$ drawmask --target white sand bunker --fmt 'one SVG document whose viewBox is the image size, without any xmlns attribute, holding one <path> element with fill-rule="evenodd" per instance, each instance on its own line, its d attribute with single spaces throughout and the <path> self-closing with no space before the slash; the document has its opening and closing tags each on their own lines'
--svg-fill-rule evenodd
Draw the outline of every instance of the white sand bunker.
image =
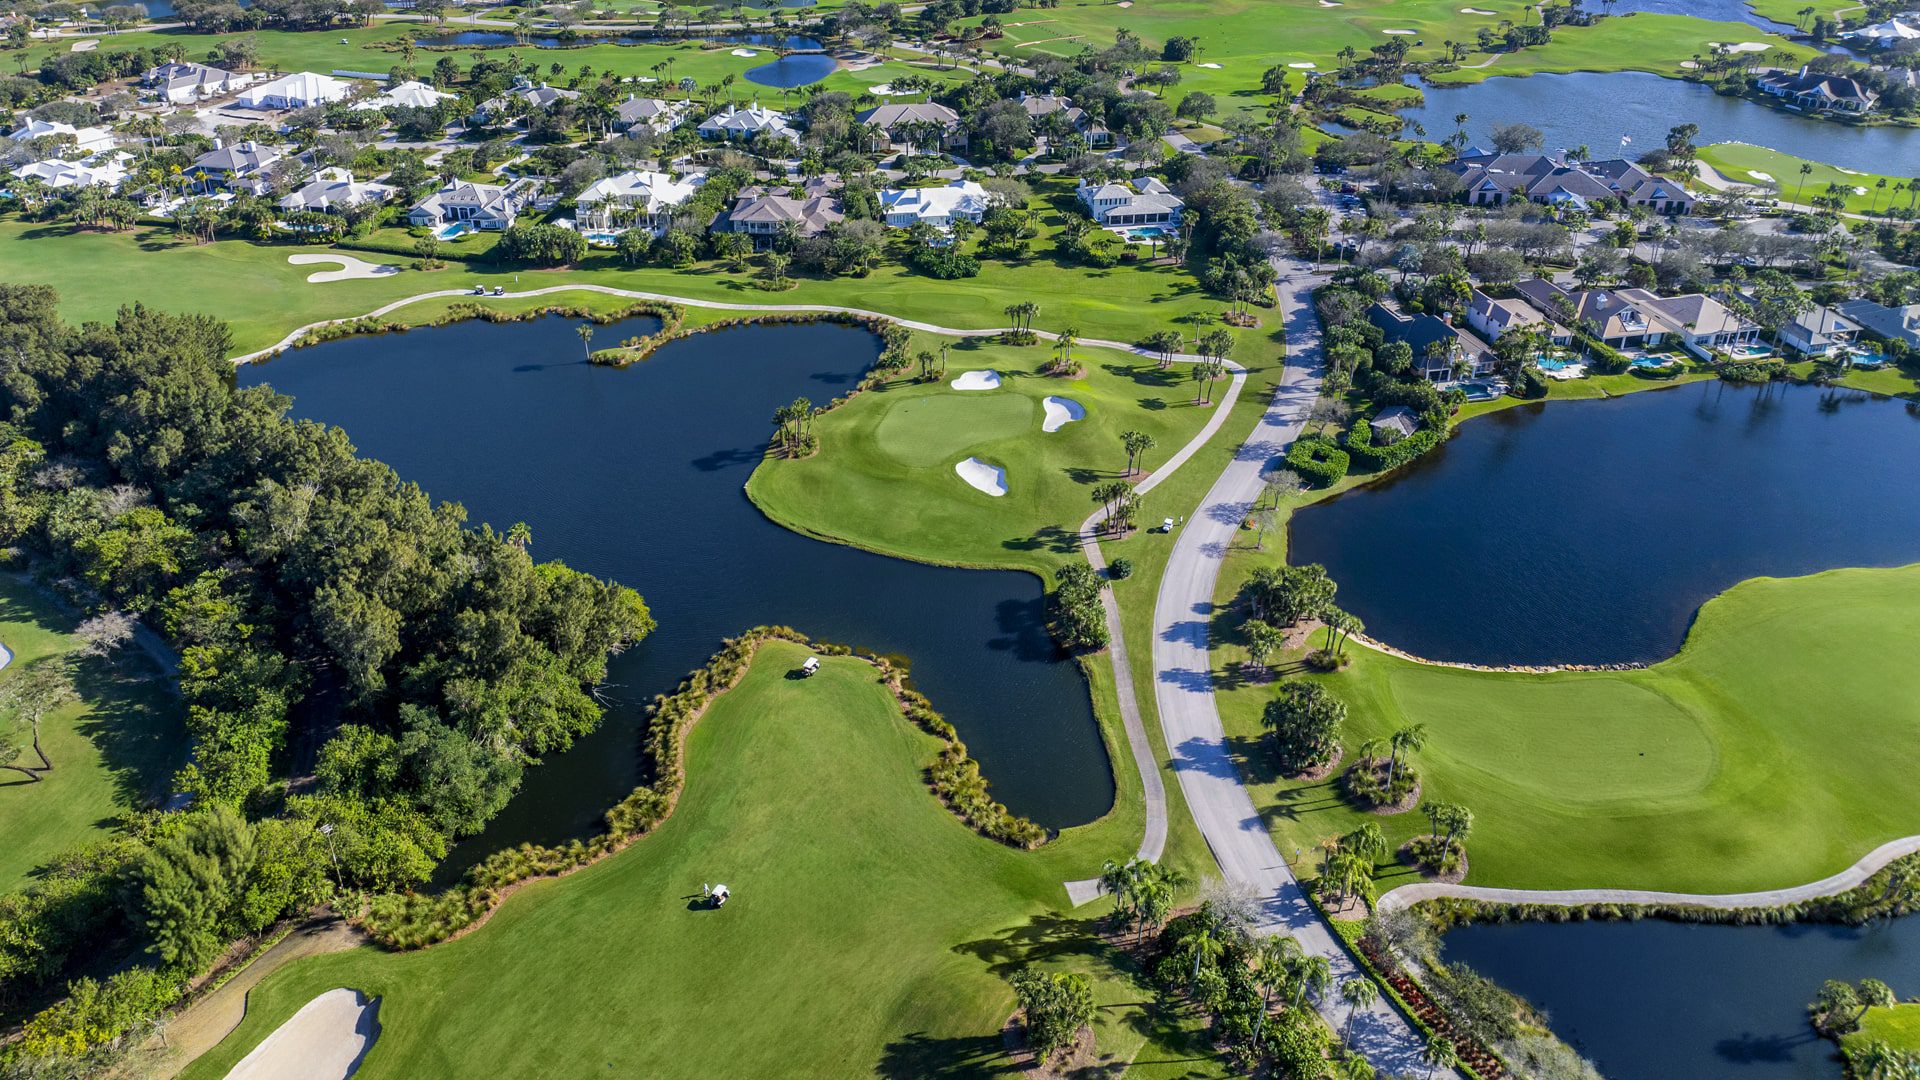
<svg viewBox="0 0 1920 1080">
<path fill-rule="evenodd" d="M 1749 170 L 1748 175 L 1755 179 L 1765 182 L 1774 182 L 1776 178 L 1767 172 L 1756 170 Z"/>
<path fill-rule="evenodd" d="M 368 999 L 354 989 L 336 988 L 315 997 L 268 1036 L 227 1074 L 227 1080 L 343 1080 L 352 1075 L 376 1038 L 378 999 Z"/>
<path fill-rule="evenodd" d="M 876 96 L 900 96 L 916 92 L 914 91 L 894 89 L 889 82 L 870 87 L 868 92 Z"/>
<path fill-rule="evenodd" d="M 1869 193 L 1867 188 L 1863 186 L 1855 186 L 1852 190 L 1855 195 L 1864 196 Z"/>
<path fill-rule="evenodd" d="M 955 465 L 955 472 L 970 486 L 992 497 L 1003 497 L 1008 491 L 1004 469 L 987 463 L 975 457 L 971 457 Z"/>
<path fill-rule="evenodd" d="M 740 57 L 754 57 L 759 54 L 754 50 L 741 48 L 736 48 L 730 51 L 732 55 Z"/>
<path fill-rule="evenodd" d="M 1743 42 L 1735 44 L 1722 46 L 1727 52 L 1735 54 L 1765 52 L 1770 46 L 1765 42 Z M 1715 45 L 1721 43 L 1709 43 Z"/>
<path fill-rule="evenodd" d="M 1416 31 L 1411 29 L 1386 29 L 1382 32 L 1387 35 L 1406 36 L 1416 35 Z"/>
<path fill-rule="evenodd" d="M 1198 67 L 1217 70 L 1222 68 L 1222 64 L 1211 62 L 1197 64 Z"/>
<path fill-rule="evenodd" d="M 1331 8 L 1343 6 L 1340 0 L 1319 0 L 1320 7 Z"/>
<path fill-rule="evenodd" d="M 1485 16 L 1492 16 L 1497 14 L 1497 12 L 1473 7 L 1464 7 L 1459 9 L 1461 13 L 1465 14 Z"/>
<path fill-rule="evenodd" d="M 1087 410 L 1081 403 L 1069 398 L 1050 395 L 1043 400 L 1044 415 L 1042 429 L 1046 433 L 1056 432 L 1067 424 L 1084 419 Z"/>
<path fill-rule="evenodd" d="M 1002 380 L 996 370 L 987 369 L 966 372 L 951 381 L 950 385 L 953 389 L 965 391 L 999 389 Z"/>
<path fill-rule="evenodd" d="M 1296 69 L 1307 70 L 1316 68 L 1317 65 L 1313 62 L 1296 62 L 1286 65 L 1292 69 Z"/>
<path fill-rule="evenodd" d="M 1837 171 L 1849 175 L 1864 175 L 1863 173 L 1843 167 L 1836 167 Z"/>
<path fill-rule="evenodd" d="M 351 256 L 336 254 L 307 253 L 288 255 L 288 263 L 295 265 L 336 265 L 338 269 L 314 272 L 305 279 L 310 283 L 324 283 L 344 280 L 377 278 L 399 273 L 401 268 L 392 265 L 371 263 Z"/>
</svg>

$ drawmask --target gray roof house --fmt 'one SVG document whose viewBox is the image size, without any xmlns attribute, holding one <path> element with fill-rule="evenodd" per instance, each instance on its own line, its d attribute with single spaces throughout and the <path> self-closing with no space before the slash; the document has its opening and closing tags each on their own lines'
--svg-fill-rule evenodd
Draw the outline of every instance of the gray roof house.
<svg viewBox="0 0 1920 1080">
<path fill-rule="evenodd" d="M 702 122 L 696 130 L 704 138 L 719 138 L 729 140 L 749 140 L 760 134 L 798 140 L 798 132 L 786 114 L 763 108 L 756 102 L 744 108 L 729 104 L 726 109 Z"/>
<path fill-rule="evenodd" d="M 1690 214 L 1697 201 L 1678 185 L 1663 181 L 1635 163 L 1622 159 L 1569 162 L 1552 154 L 1501 154 L 1480 152 L 1460 155 L 1448 168 L 1461 177 L 1466 200 L 1473 205 L 1499 205 L 1517 198 L 1550 205 L 1569 205 L 1583 209 L 1595 201 L 1611 199 L 1664 214 Z"/>
<path fill-rule="evenodd" d="M 1059 113 L 1071 127 L 1085 137 L 1089 146 L 1108 146 L 1116 142 L 1113 133 L 1098 120 L 1064 96 L 1023 93 L 1018 100 L 1031 119 L 1037 121 Z"/>
<path fill-rule="evenodd" d="M 1481 374 L 1488 370 L 1489 358 L 1479 343 L 1446 320 L 1427 313 L 1409 313 L 1392 304 L 1377 301 L 1368 311 L 1368 321 L 1382 330 L 1387 342 L 1406 342 L 1412 350 L 1414 371 L 1430 381 L 1447 381 L 1454 377 L 1453 363 L 1457 359 L 1467 360 L 1471 374 Z"/>
<path fill-rule="evenodd" d="M 143 73 L 142 84 L 156 90 L 165 101 L 172 104 L 187 104 L 236 92 L 254 81 L 254 76 L 240 74 L 203 64 L 188 62 L 173 62 L 160 65 Z"/>
<path fill-rule="evenodd" d="M 935 125 L 941 132 L 940 145 L 945 146 L 963 145 L 966 141 L 965 133 L 961 130 L 959 114 L 949 107 L 931 102 L 919 103 L 885 104 L 856 114 L 856 120 L 873 130 L 883 133 L 891 144 L 905 145 L 910 142 L 911 125 Z"/>
<path fill-rule="evenodd" d="M 790 222 L 802 237 L 821 235 L 831 225 L 845 219 L 837 198 L 826 194 L 818 194 L 799 199 L 757 188 L 748 188 L 741 191 L 732 206 L 716 218 L 712 226 L 713 231 L 742 233 L 753 237 L 756 247 L 766 247 Z"/>
<path fill-rule="evenodd" d="M 1891 307 L 1866 299 L 1856 299 L 1835 305 L 1835 310 L 1841 315 L 1856 322 L 1863 330 L 1879 338 L 1890 341 L 1899 340 L 1914 348 L 1920 348 L 1920 304 L 1913 304 L 1902 307 Z"/>
<path fill-rule="evenodd" d="M 1403 405 L 1395 405 L 1381 410 L 1369 419 L 1369 424 L 1376 434 L 1390 434 L 1390 441 L 1396 442 L 1414 434 L 1420 427 L 1419 416 L 1410 408 Z"/>
<path fill-rule="evenodd" d="M 422 200 L 408 214 L 409 224 L 434 228 L 463 223 L 482 230 L 499 231 L 510 227 L 516 219 L 519 201 L 503 186 L 455 180 Z"/>
<path fill-rule="evenodd" d="M 283 158 L 278 150 L 249 141 L 220 146 L 196 158 L 184 171 L 184 175 L 193 180 L 202 191 L 210 193 L 219 188 L 259 195 L 270 187 L 265 171 Z"/>
<path fill-rule="evenodd" d="M 1862 325 L 1831 307 L 1816 306 L 1800 313 L 1778 330 L 1777 337 L 1781 343 L 1804 355 L 1821 356 L 1841 347 L 1851 347 L 1858 341 Z"/>
<path fill-rule="evenodd" d="M 1496 341 L 1507 332 L 1518 330 L 1531 330 L 1542 334 L 1555 343 L 1563 344 L 1570 339 L 1570 333 L 1555 324 L 1523 297 L 1495 298 L 1477 289 L 1473 289 L 1467 309 L 1467 320 L 1470 327 L 1487 340 Z"/>
<path fill-rule="evenodd" d="M 683 111 L 681 107 L 658 98 L 642 98 L 631 95 L 615 107 L 616 118 L 615 127 L 621 130 L 630 130 L 643 127 L 656 132 L 665 132 L 676 126 Z"/>
<path fill-rule="evenodd" d="M 577 91 L 552 87 L 544 83 L 536 84 L 523 80 L 510 90 L 498 97 L 490 99 L 480 104 L 468 119 L 475 124 L 487 124 L 493 122 L 495 118 L 511 110 L 515 102 L 524 102 L 530 111 L 544 110 L 559 101 L 579 99 L 580 95 Z"/>
<path fill-rule="evenodd" d="M 1812 72 L 1808 66 L 1804 66 L 1797 72 L 1775 71 L 1761 75 L 1755 81 L 1756 87 L 1765 93 L 1784 99 L 1802 107 L 1819 111 L 1836 111 L 1863 113 L 1871 111 L 1877 103 L 1878 95 L 1850 76 Z"/>
<path fill-rule="evenodd" d="M 389 185 L 373 182 L 356 182 L 346 169 L 330 168 L 321 171 L 300 188 L 281 199 L 278 204 L 283 210 L 296 211 L 339 212 L 365 204 L 384 202 L 393 196 L 395 189 Z"/>
</svg>

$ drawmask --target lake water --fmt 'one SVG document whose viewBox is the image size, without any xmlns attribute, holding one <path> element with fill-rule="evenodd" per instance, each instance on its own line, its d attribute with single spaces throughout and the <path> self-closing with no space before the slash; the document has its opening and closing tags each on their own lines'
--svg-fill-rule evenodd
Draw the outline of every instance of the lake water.
<svg viewBox="0 0 1920 1080">
<path fill-rule="evenodd" d="M 1920 161 L 1920 129 L 1860 127 L 1816 119 L 1717 94 L 1705 85 L 1638 72 L 1615 72 L 1496 77 L 1466 86 L 1422 86 L 1426 99 L 1422 107 L 1401 111 L 1401 115 L 1424 126 L 1428 138 L 1438 141 L 1455 131 L 1454 115 L 1468 113 L 1467 131 L 1473 145 L 1490 146 L 1490 131 L 1500 124 L 1525 123 L 1543 131 L 1549 152 L 1586 145 L 1595 157 L 1636 156 L 1663 145 L 1668 129 L 1685 121 L 1700 125 L 1695 143 L 1744 142 L 1862 172 L 1902 171 L 1898 163 Z"/>
<path fill-rule="evenodd" d="M 1365 620 L 1369 635 L 1428 658 L 1506 664 L 1659 660 L 1676 651 L 1699 605 L 1740 581 L 1760 575 L 1795 576 L 1838 567 L 1903 565 L 1920 559 L 1920 507 L 1911 464 L 1920 454 L 1920 420 L 1907 405 L 1854 392 L 1784 384 L 1745 388 L 1715 380 L 1604 400 L 1522 405 L 1468 421 L 1444 445 L 1398 474 L 1302 510 L 1292 518 L 1290 557 L 1295 563 L 1323 563 L 1340 586 L 1339 602 Z"/>
<path fill-rule="evenodd" d="M 1861 928 L 1809 924 L 1781 927 L 1706 926 L 1666 922 L 1484 925 L 1459 928 L 1445 935 L 1446 956 L 1467 964 L 1546 1011 L 1556 1032 L 1590 1058 L 1608 1080 L 1835 1080 L 1843 1074 L 1832 1043 L 1813 1036 L 1804 1009 L 1824 980 L 1875 977 L 1888 982 L 1902 999 L 1920 995 L 1920 918 L 1905 918 Z"/>
<path fill-rule="evenodd" d="M 595 35 L 583 33 L 573 41 L 564 41 L 552 35 L 531 35 L 524 44 L 529 47 L 552 49 L 612 44 L 622 46 L 677 44 L 689 39 L 646 33 L 634 33 L 615 35 Z M 466 30 L 417 37 L 417 44 L 427 47 L 487 48 L 518 47 L 523 44 L 513 33 L 502 31 Z M 763 33 L 714 35 L 703 39 L 719 43 L 771 47 L 778 45 L 794 51 L 818 51 L 826 48 L 822 40 L 804 35 L 778 35 Z"/>
<path fill-rule="evenodd" d="M 750 82 L 779 89 L 793 89 L 821 81 L 836 70 L 837 62 L 832 56 L 818 53 L 798 53 L 784 56 L 773 62 L 747 70 L 743 76 Z"/>
<path fill-rule="evenodd" d="M 866 332 L 828 325 L 746 327 L 690 337 L 623 371 L 587 364 L 573 321 L 548 318 L 514 324 L 471 323 L 321 344 L 239 372 L 242 385 L 268 383 L 293 398 L 293 414 L 343 427 L 363 453 L 384 460 L 435 497 L 464 502 L 474 523 L 531 525 L 535 555 L 633 586 L 646 598 L 659 625 L 655 634 L 611 665 L 609 713 L 601 729 L 529 772 L 522 791 L 482 835 L 461 846 L 443 870 L 448 876 L 491 851 L 525 841 L 551 842 L 595 831 L 603 811 L 637 784 L 644 703 L 705 661 L 724 638 L 759 624 L 789 624 L 816 637 L 907 656 L 915 683 L 956 726 L 1002 802 L 1052 828 L 1089 822 L 1110 808 L 1114 783 L 1082 675 L 1058 655 L 1045 629 L 1042 587 L 1030 574 L 936 568 L 808 539 L 770 523 L 747 499 L 742 488 L 763 452 L 774 408 L 803 395 L 819 403 L 850 390 L 878 350 Z M 651 319 L 595 328 L 601 346 L 655 329 Z"/>
<path fill-rule="evenodd" d="M 1610 6 L 1596 1 L 1583 4 L 1584 10 L 1618 16 L 1637 13 L 1686 15 L 1708 20 L 1726 22 L 1744 22 L 1762 30 L 1784 35 L 1796 33 L 1797 27 L 1760 16 L 1743 0 L 1617 0 Z"/>
</svg>

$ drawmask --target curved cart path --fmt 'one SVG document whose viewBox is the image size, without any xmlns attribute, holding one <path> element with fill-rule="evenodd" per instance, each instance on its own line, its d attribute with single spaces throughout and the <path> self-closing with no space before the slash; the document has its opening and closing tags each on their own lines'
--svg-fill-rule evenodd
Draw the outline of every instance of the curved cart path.
<svg viewBox="0 0 1920 1080">
<path fill-rule="evenodd" d="M 1838 895 L 1858 887 L 1891 862 L 1920 852 L 1920 835 L 1884 843 L 1850 867 L 1826 878 L 1795 887 L 1731 894 L 1697 894 L 1629 889 L 1521 890 L 1426 882 L 1400 886 L 1379 897 L 1378 908 L 1386 910 L 1410 906 L 1427 900 L 1453 898 L 1498 903 L 1573 906 L 1596 904 L 1657 905 L 1731 910 L 1778 907 Z"/>
<path fill-rule="evenodd" d="M 1324 371 L 1317 320 L 1311 308 L 1312 269 L 1298 260 L 1277 258 L 1279 308 L 1288 341 L 1289 361 L 1267 412 L 1175 541 L 1153 613 L 1152 654 L 1158 710 L 1175 771 L 1190 810 L 1227 880 L 1249 887 L 1260 900 L 1259 933 L 1292 935 L 1307 953 L 1327 958 L 1336 984 L 1361 974 L 1357 965 L 1297 883 L 1246 788 L 1227 746 L 1214 694 L 1209 646 L 1209 623 L 1222 562 L 1262 486 L 1262 471 L 1298 437 L 1318 393 Z M 1381 1001 L 1362 1011 L 1353 1024 L 1354 1044 L 1382 1074 L 1428 1075 L 1420 1057 L 1425 1042 L 1391 1004 Z M 1346 1009 L 1332 993 L 1321 1000 L 1320 1010 L 1337 1029 L 1346 1019 Z"/>
</svg>

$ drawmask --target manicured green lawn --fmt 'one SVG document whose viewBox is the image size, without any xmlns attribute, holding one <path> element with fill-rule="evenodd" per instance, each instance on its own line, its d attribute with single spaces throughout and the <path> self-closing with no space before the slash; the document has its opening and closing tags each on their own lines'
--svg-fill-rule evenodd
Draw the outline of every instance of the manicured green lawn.
<svg viewBox="0 0 1920 1080">
<path fill-rule="evenodd" d="M 1920 566 L 1893 570 L 1838 570 L 1805 578 L 1749 580 L 1704 606 L 1681 653 L 1644 671 L 1538 674 L 1478 672 L 1416 664 L 1352 646 L 1349 670 L 1320 679 L 1349 705 L 1346 747 L 1414 722 L 1429 725 L 1430 746 L 1417 755 L 1425 797 L 1464 804 L 1476 812 L 1469 883 L 1526 888 L 1627 887 L 1720 893 L 1795 884 L 1833 874 L 1885 840 L 1920 832 L 1920 806 L 1896 796 L 1920 761 L 1915 730 L 1920 671 L 1907 661 L 1920 639 Z M 1396 845 L 1427 826 L 1418 812 L 1378 819 L 1350 808 L 1333 780 L 1302 784 L 1278 778 L 1261 737 L 1260 712 L 1273 686 L 1245 683 L 1238 675 L 1237 611 L 1215 622 L 1217 668 L 1230 691 L 1222 695 L 1222 717 L 1256 799 L 1284 852 L 1312 851 L 1322 839 L 1376 819 Z M 1257 558 L 1242 552 L 1232 562 L 1220 598 L 1228 602 Z M 1402 867 L 1381 873 L 1383 888 L 1412 878 Z"/>
<path fill-rule="evenodd" d="M 1469 57 L 1465 64 L 1474 65 L 1434 76 L 1435 83 L 1474 82 L 1492 76 L 1585 71 L 1639 71 L 1671 76 L 1682 74 L 1681 64 L 1711 52 L 1711 43 L 1734 44 L 1758 41 L 1791 56 L 1796 63 L 1817 55 L 1816 50 L 1740 22 L 1717 22 L 1684 15 L 1643 14 L 1610 17 L 1589 28 L 1556 29 L 1550 44 L 1496 55 L 1489 64 L 1486 56 Z"/>
<path fill-rule="evenodd" d="M 1052 353 L 1048 345 L 1017 347 L 963 341 L 951 354 L 947 379 L 921 384 L 912 368 L 878 392 L 860 395 L 816 423 L 822 449 L 807 460 L 765 460 L 749 481 L 748 494 L 770 517 L 794 529 L 905 557 L 972 565 L 1018 566 L 1045 572 L 1067 555 L 1077 558 L 1076 528 L 1095 509 L 1092 488 L 1121 476 L 1127 459 L 1118 436 L 1129 429 L 1151 435 L 1157 444 L 1142 459 L 1149 473 L 1184 445 L 1210 419 L 1212 406 L 1196 406 L 1186 364 L 1163 371 L 1149 358 L 1106 350 L 1081 349 L 1084 377 L 1064 380 L 1037 372 Z M 955 473 L 954 465 L 972 455 L 1006 469 L 1008 494 L 996 498 L 974 490 Z M 1086 416 L 1051 433 L 1042 431 L 1042 398 L 1067 397 L 1086 408 Z M 997 369 L 1003 385 L 992 391 L 956 391 L 948 383 L 964 371 Z M 1224 393 L 1226 381 L 1215 383 L 1215 398 Z"/>
<path fill-rule="evenodd" d="M 101 835 L 119 813 L 149 805 L 186 756 L 178 702 L 147 657 L 130 647 L 111 663 L 95 660 L 80 664 L 74 682 L 83 700 L 52 712 L 42 722 L 42 744 L 54 766 L 37 784 L 12 771 L 0 772 L 0 893 L 23 885 L 30 871 L 44 861 Z M 0 643 L 13 652 L 13 660 L 0 675 L 0 687 L 33 665 L 64 655 L 74 649 L 73 621 L 33 589 L 8 574 L 0 577 Z M 37 763 L 29 748 L 20 763 Z"/>
<path fill-rule="evenodd" d="M 1843 374 L 1836 384 L 1887 396 L 1913 399 L 1920 395 L 1920 381 L 1898 367 L 1888 365 L 1877 369 L 1852 368 Z M 1800 361 L 1788 366 L 1795 375 L 1804 377 L 1812 371 L 1814 364 L 1810 361 Z"/>
<path fill-rule="evenodd" d="M 1843 1038 L 1842 1045 L 1849 1050 L 1857 1050 L 1872 1042 L 1883 1042 L 1893 1049 L 1920 1052 L 1920 1004 L 1908 1002 L 1889 1007 L 1875 1007 L 1868 1010 L 1862 1019 L 1860 1030 Z"/>
<path fill-rule="evenodd" d="M 1086 912 L 1062 914 L 1062 879 L 1131 839 L 1079 832 L 1035 853 L 1019 853 L 976 836 L 936 803 L 919 777 L 936 743 L 906 723 L 867 665 L 831 658 L 813 680 L 785 678 L 806 654 L 798 645 L 767 645 L 740 686 L 717 700 L 690 735 L 688 784 L 673 818 L 625 852 L 569 878 L 533 884 L 509 900 L 489 924 L 459 941 L 403 956 L 366 949 L 299 962 L 255 989 L 242 1027 L 185 1075 L 216 1078 L 299 1005 L 325 989 L 345 985 L 381 996 L 381 1034 L 358 1076 L 853 1076 L 993 1075 L 1007 1070 L 999 1030 L 1013 1004 L 1003 976 L 1032 962 L 1097 973 L 1101 1050 L 1127 1060 L 1166 1023 L 1088 929 Z M 731 885 L 735 898 L 719 911 L 694 909 L 703 881 Z M 1152 1057 L 1197 1057 L 1174 1030 Z M 1215 1075 L 1205 1060 L 1184 1060 L 1176 1075 Z"/>
<path fill-rule="evenodd" d="M 1772 178 L 1782 200 L 1805 204 L 1812 198 L 1825 193 L 1829 184 L 1839 184 L 1847 189 L 1846 211 L 1863 214 L 1883 212 L 1893 206 L 1909 207 L 1914 201 L 1908 191 L 1913 177 L 1860 173 L 1743 143 L 1717 143 L 1701 149 L 1700 159 L 1734 182 L 1760 183 Z M 1812 171 L 1803 178 L 1800 173 L 1801 165 L 1811 165 Z"/>
</svg>

